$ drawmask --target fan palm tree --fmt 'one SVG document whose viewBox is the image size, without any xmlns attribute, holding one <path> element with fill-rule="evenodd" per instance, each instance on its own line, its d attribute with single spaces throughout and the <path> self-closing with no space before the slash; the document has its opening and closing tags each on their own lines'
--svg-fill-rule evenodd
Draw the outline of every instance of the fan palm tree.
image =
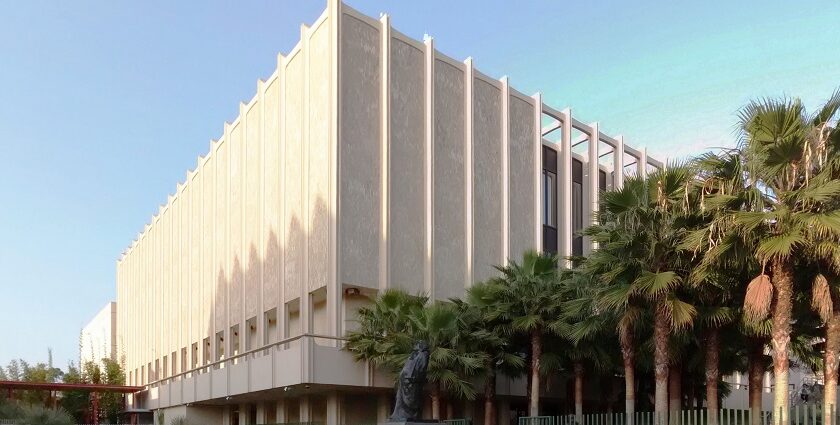
<svg viewBox="0 0 840 425">
<path fill-rule="evenodd" d="M 510 321 L 505 320 L 491 313 L 496 307 L 492 305 L 492 282 L 479 282 L 468 288 L 465 302 L 457 299 L 452 300 L 459 310 L 466 333 L 467 343 L 470 347 L 470 351 L 482 353 L 484 361 L 483 369 L 484 381 L 484 425 L 496 425 L 497 421 L 496 408 L 496 392 L 497 376 L 501 374 L 511 377 L 519 376 L 524 370 L 525 366 L 524 355 L 518 352 L 512 343 L 512 330 Z"/>
<path fill-rule="evenodd" d="M 654 321 L 654 334 L 655 412 L 658 423 L 668 423 L 668 372 L 670 360 L 668 342 L 672 331 L 682 329 L 690 325 L 696 315 L 696 308 L 682 298 L 679 289 L 684 284 L 686 259 L 678 247 L 691 221 L 690 194 L 689 187 L 694 175 L 688 166 L 674 165 L 643 178 L 631 178 L 626 180 L 624 186 L 620 189 L 603 193 L 599 223 L 613 222 L 616 230 L 627 234 L 613 241 L 613 248 L 627 251 L 631 262 L 638 272 L 627 288 L 629 292 L 642 298 L 652 306 Z"/>
<path fill-rule="evenodd" d="M 694 188 L 697 192 L 701 219 L 696 228 L 687 233 L 681 247 L 693 253 L 696 261 L 689 278 L 701 307 L 699 321 L 705 334 L 706 398 L 710 425 L 717 425 L 719 408 L 718 385 L 720 378 L 720 333 L 723 326 L 734 323 L 739 314 L 738 306 L 735 302 L 735 294 L 741 293 L 745 284 L 758 270 L 759 265 L 752 254 L 759 240 L 756 234 L 742 235 L 726 231 L 734 225 L 729 215 L 736 211 L 752 211 L 760 208 L 763 200 L 762 193 L 748 182 L 742 154 L 739 149 L 728 149 L 717 153 L 706 153 L 695 159 L 694 164 L 697 171 Z"/>
<path fill-rule="evenodd" d="M 512 260 L 505 267 L 496 267 L 502 274 L 501 278 L 492 280 L 487 289 L 485 301 L 489 320 L 509 321 L 512 331 L 528 336 L 530 349 L 529 376 L 529 416 L 539 416 L 540 379 L 541 361 L 545 333 L 550 331 L 550 326 L 558 315 L 560 304 L 555 277 L 557 266 L 556 258 L 543 255 L 533 251 L 526 251 L 520 263 Z"/>
<path fill-rule="evenodd" d="M 611 326 L 615 324 L 615 315 L 598 307 L 596 295 L 598 291 L 597 277 L 586 270 L 579 269 L 565 270 L 558 273 L 559 287 L 562 300 L 561 320 L 556 320 L 551 326 L 553 332 L 569 341 L 562 355 L 571 363 L 574 381 L 574 393 L 575 417 L 578 424 L 583 424 L 583 397 L 584 375 L 587 370 L 601 372 L 610 369 L 611 364 L 609 352 L 610 346 L 601 342 L 611 334 Z"/>
<path fill-rule="evenodd" d="M 484 353 L 472 351 L 467 342 L 469 336 L 463 326 L 463 322 L 455 305 L 447 302 L 438 302 L 414 311 L 409 317 L 411 324 L 411 335 L 414 340 L 422 340 L 428 342 L 430 355 L 427 377 L 431 385 L 432 419 L 441 420 L 440 406 L 443 393 L 447 392 L 458 398 L 472 400 L 477 396 L 469 378 L 476 375 L 486 362 Z M 405 353 L 400 364 L 404 363 L 409 352 Z"/>
<path fill-rule="evenodd" d="M 359 310 L 359 330 L 348 332 L 346 348 L 360 361 L 367 361 L 376 366 L 381 366 L 395 373 L 399 372 L 411 352 L 416 341 L 422 340 L 427 342 L 430 354 L 427 376 L 431 389 L 432 413 L 433 419 L 441 419 L 441 399 L 445 391 L 459 398 L 474 399 L 475 392 L 468 378 L 474 375 L 484 364 L 483 354 L 468 351 L 465 342 L 466 337 L 458 311 L 452 303 L 440 302 L 429 304 L 427 298 L 422 296 L 413 296 L 398 290 L 387 290 L 370 305 Z"/>
<path fill-rule="evenodd" d="M 840 182 L 837 178 L 838 150 L 840 136 L 831 124 L 840 106 L 840 92 L 836 92 L 816 114 L 809 116 L 799 99 L 767 99 L 750 103 L 739 114 L 742 139 L 749 179 L 764 192 L 767 202 L 762 210 L 733 212 L 732 220 L 743 232 L 764 234 L 754 253 L 762 265 L 762 273 L 750 283 L 745 301 L 746 313 L 757 321 L 770 314 L 772 321 L 772 348 L 774 375 L 774 412 L 780 412 L 775 421 L 787 421 L 789 407 L 787 390 L 790 354 L 791 327 L 794 292 L 794 270 L 797 254 L 806 253 L 815 261 L 821 261 L 840 271 L 840 213 L 835 207 L 840 196 Z M 829 367 L 836 370 L 836 359 Z"/>
<path fill-rule="evenodd" d="M 634 290 L 632 284 L 642 273 L 635 252 L 627 248 L 633 245 L 632 236 L 613 221 L 608 222 L 602 218 L 599 223 L 589 228 L 584 232 L 599 245 L 581 264 L 576 271 L 584 280 L 589 280 L 589 292 L 579 297 L 572 297 L 563 309 L 572 315 L 577 315 L 583 318 L 575 322 L 570 339 L 576 342 L 585 339 L 597 338 L 606 329 L 617 333 L 622 362 L 625 385 L 625 414 L 628 425 L 633 423 L 636 405 L 636 381 L 637 343 L 640 325 L 651 321 L 651 317 L 646 307 L 647 301 L 642 294 Z"/>
</svg>

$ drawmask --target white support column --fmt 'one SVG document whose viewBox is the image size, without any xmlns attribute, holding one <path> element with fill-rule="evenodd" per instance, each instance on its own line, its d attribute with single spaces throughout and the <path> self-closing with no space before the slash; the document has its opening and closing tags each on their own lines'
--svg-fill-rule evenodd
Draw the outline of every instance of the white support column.
<svg viewBox="0 0 840 425">
<path fill-rule="evenodd" d="M 532 97 L 534 101 L 534 136 L 533 147 L 534 161 L 533 178 L 534 198 L 535 223 L 534 234 L 535 246 L 538 252 L 542 252 L 544 248 L 542 234 L 542 210 L 541 208 L 543 201 L 541 197 L 542 193 L 541 186 L 541 178 L 543 166 L 542 151 L 542 134 L 541 130 L 542 126 L 542 94 L 537 91 Z"/>
<path fill-rule="evenodd" d="M 275 417 L 276 423 L 283 423 L 287 421 L 286 405 L 288 405 L 284 399 L 281 399 L 276 402 L 276 412 Z"/>
<path fill-rule="evenodd" d="M 266 147 L 265 126 L 266 121 L 265 106 L 265 86 L 264 81 L 260 79 L 257 83 L 258 103 L 260 110 L 260 122 L 259 139 L 260 137 L 259 179 L 260 183 L 258 236 L 259 244 L 258 253 L 260 260 L 258 305 L 258 309 L 256 317 L 257 327 L 257 342 L 256 346 L 263 346 L 267 344 L 266 335 L 266 330 L 267 326 L 265 318 L 265 282 L 266 234 L 265 205 L 266 201 L 265 190 L 266 186 L 265 171 L 265 151 Z M 210 339 L 212 341 L 215 334 L 211 334 Z"/>
<path fill-rule="evenodd" d="M 587 188 L 589 205 L 586 209 L 589 220 L 585 226 L 589 224 L 595 224 L 597 220 L 596 216 L 599 209 L 600 174 L 599 161 L 599 151 L 600 137 L 599 124 L 595 122 L 590 125 L 591 129 L 588 150 L 589 188 Z M 591 238 L 585 237 L 584 254 L 596 248 L 595 243 L 591 241 Z"/>
<path fill-rule="evenodd" d="M 339 54 L 340 46 L 339 37 L 342 14 L 342 0 L 328 0 L 327 4 L 330 29 L 330 88 L 329 101 L 330 105 L 329 148 L 329 176 L 328 191 L 330 216 L 329 221 L 328 254 L 327 298 L 327 310 L 331 335 L 338 336 L 343 334 L 341 315 L 343 295 L 342 286 L 338 279 L 339 274 L 338 231 L 338 160 L 339 150 L 338 146 L 339 134 L 339 87 L 341 83 L 339 68 Z"/>
<path fill-rule="evenodd" d="M 558 212 L 558 252 L 562 258 L 566 258 L 572 254 L 572 162 L 571 148 L 572 128 L 572 119 L 571 110 L 567 108 L 561 112 L 562 117 L 562 134 L 558 165 L 559 184 L 557 185 Z M 564 260 L 560 261 L 567 267 L 571 266 L 570 262 Z"/>
<path fill-rule="evenodd" d="M 623 187 L 624 177 L 624 135 L 620 135 L 616 137 L 617 144 L 614 149 L 614 174 L 613 179 L 614 185 L 614 189 L 620 189 Z"/>
<path fill-rule="evenodd" d="M 263 403 L 257 403 L 256 406 L 256 423 L 258 424 L 262 424 L 266 423 L 266 405 Z"/>
<path fill-rule="evenodd" d="M 509 78 L 505 76 L 500 79 L 502 86 L 501 118 L 502 122 L 502 148 L 501 150 L 502 158 L 502 253 L 501 264 L 506 266 L 510 258 L 510 219 L 509 214 L 510 208 L 509 203 L 510 173 L 509 166 L 510 126 L 510 114 L 509 107 L 510 91 Z"/>
<path fill-rule="evenodd" d="M 433 172 L 434 126 L 434 65 L 435 55 L 434 40 L 428 36 L 425 41 L 425 151 L 424 176 L 425 208 L 425 245 L 424 286 L 426 294 L 434 300 L 433 269 L 433 220 L 434 216 L 433 193 Z"/>
<path fill-rule="evenodd" d="M 285 128 L 285 123 L 286 59 L 282 54 L 278 54 L 277 58 L 278 80 L 278 97 L 277 101 L 279 116 L 278 136 L 279 140 L 278 155 L 279 159 L 278 170 L 279 175 L 278 198 L 280 204 L 278 209 L 279 215 L 278 241 L 279 248 L 279 281 L 277 309 L 277 323 L 278 341 L 287 337 L 286 331 L 287 323 L 285 280 L 286 224 L 285 226 L 286 212 L 285 183 Z"/>
<path fill-rule="evenodd" d="M 474 92 L 473 88 L 474 84 L 474 68 L 473 59 L 470 57 L 465 60 L 465 95 L 464 99 L 465 117 L 465 143 L 464 147 L 465 169 L 464 189 L 465 199 L 465 245 L 466 251 L 465 256 L 466 260 L 465 269 L 465 287 L 467 288 L 473 284 L 473 227 L 474 223 L 473 216 L 473 185 L 474 167 L 473 163 L 474 131 L 473 106 Z"/>
<path fill-rule="evenodd" d="M 389 210 L 388 206 L 390 190 L 389 167 L 390 158 L 389 153 L 390 129 L 390 46 L 391 32 L 390 17 L 383 14 L 380 20 L 381 26 L 381 50 L 380 79 L 381 85 L 380 100 L 381 106 L 380 129 L 381 133 L 380 156 L 381 160 L 380 173 L 381 200 L 380 207 L 380 215 L 379 272 L 379 291 L 385 291 L 389 281 L 389 266 L 388 251 L 389 241 L 388 226 Z"/>
<path fill-rule="evenodd" d="M 639 176 L 647 176 L 647 147 L 642 147 L 640 151 L 641 153 L 640 157 L 637 163 L 638 165 L 638 170 Z"/>
<path fill-rule="evenodd" d="M 311 213 L 309 193 L 310 165 L 309 121 L 310 111 L 310 61 L 311 57 L 309 47 L 310 32 L 308 25 L 302 24 L 300 30 L 301 50 L 299 54 L 302 55 L 304 70 L 303 74 L 302 123 L 302 156 L 301 160 L 302 198 L 302 217 L 304 232 L 302 251 L 302 275 L 300 292 L 300 318 L 302 322 L 301 334 L 310 333 L 313 329 L 309 275 L 309 253 L 311 229 Z M 309 363 L 311 352 L 305 356 L 304 361 Z M 303 343 L 304 351 L 309 345 L 304 339 Z M 304 376 L 308 376 L 306 366 L 303 371 Z"/>
<path fill-rule="evenodd" d="M 342 408 L 342 396 L 337 392 L 333 392 L 327 395 L 326 416 L 326 425 L 342 425 L 344 424 Z"/>
<path fill-rule="evenodd" d="M 246 404 L 239 404 L 238 409 L 238 420 L 240 425 L 246 424 L 251 425 L 255 425 L 253 424 L 249 424 L 248 419 L 248 405 Z M 166 424 L 161 424 L 164 425 Z"/>
<path fill-rule="evenodd" d="M 299 398 L 299 422 L 311 422 L 310 400 L 308 395 L 304 395 Z"/>
</svg>

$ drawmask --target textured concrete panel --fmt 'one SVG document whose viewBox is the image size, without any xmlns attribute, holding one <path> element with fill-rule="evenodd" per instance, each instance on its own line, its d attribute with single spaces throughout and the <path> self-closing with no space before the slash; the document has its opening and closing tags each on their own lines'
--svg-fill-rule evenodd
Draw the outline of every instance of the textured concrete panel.
<svg viewBox="0 0 840 425">
<path fill-rule="evenodd" d="M 264 241 L 265 245 L 264 250 L 263 291 L 265 310 L 276 307 L 279 303 L 281 263 L 280 240 L 281 236 L 280 169 L 280 157 L 279 122 L 280 118 L 279 91 L 279 84 L 276 80 L 267 87 L 264 99 L 265 116 L 264 131 L 265 167 L 264 171 L 265 193 L 264 206 L 265 210 Z"/>
<path fill-rule="evenodd" d="M 214 158 L 211 157 L 202 168 L 202 196 L 203 200 L 202 207 L 202 245 L 204 249 L 201 268 L 202 278 L 202 316 L 200 320 L 203 335 L 210 336 L 213 332 L 214 301 L 213 297 L 215 284 L 214 265 L 214 232 L 216 228 L 214 195 L 215 189 L 215 177 Z M 173 345 L 166 351 L 170 353 L 179 347 Z M 176 318 L 167 323 L 176 323 Z"/>
<path fill-rule="evenodd" d="M 484 80 L 474 79 L 473 118 L 474 123 L 473 132 L 474 143 L 473 154 L 473 174 L 472 178 L 473 200 L 473 281 L 481 281 L 498 274 L 494 266 L 503 263 L 502 234 L 502 192 L 502 134 L 501 111 L 501 90 Z"/>
<path fill-rule="evenodd" d="M 339 161 L 340 207 L 340 282 L 374 288 L 378 286 L 380 222 L 380 200 L 381 192 L 379 175 L 381 163 L 379 156 L 380 130 L 379 122 L 380 116 L 380 49 L 379 30 L 349 15 L 344 15 L 342 23 L 341 50 L 340 119 Z"/>
<path fill-rule="evenodd" d="M 243 190 L 245 197 L 243 216 L 244 220 L 243 263 L 244 267 L 244 300 L 245 318 L 251 318 L 259 314 L 261 267 L 261 260 L 259 252 L 260 245 L 261 215 L 261 203 L 262 189 L 261 185 L 262 161 L 261 120 L 260 104 L 256 101 L 254 106 L 249 109 L 246 114 L 246 136 L 244 146 L 245 151 L 244 160 L 244 186 Z"/>
<path fill-rule="evenodd" d="M 393 37 L 391 41 L 390 86 L 390 113 L 389 176 L 390 180 L 388 237 L 389 241 L 389 263 L 390 277 L 389 286 L 406 290 L 410 293 L 421 293 L 424 289 L 424 221 L 424 132 L 424 52 Z"/>
<path fill-rule="evenodd" d="M 202 207 L 203 205 L 201 197 L 202 193 L 202 177 L 200 173 L 196 173 L 191 182 L 190 195 L 191 212 L 190 231 L 190 296 L 191 308 L 190 306 L 191 330 L 190 336 L 193 343 L 201 340 L 201 332 L 205 327 L 199 320 L 201 309 L 200 305 L 202 284 L 201 279 L 202 275 L 201 270 L 201 260 L 204 249 L 201 245 L 202 236 L 201 231 Z M 164 352 L 159 348 L 159 352 Z M 160 331 L 155 333 L 159 335 Z"/>
<path fill-rule="evenodd" d="M 242 242 L 243 202 L 243 174 L 242 170 L 243 156 L 242 127 L 241 122 L 231 129 L 231 138 L 229 146 L 229 159 L 230 201 L 229 205 L 230 211 L 230 244 L 231 270 L 229 293 L 229 320 L 231 326 L 240 323 L 242 319 L 242 291 L 243 285 Z"/>
<path fill-rule="evenodd" d="M 303 152 L 302 148 L 303 94 L 303 79 L 304 63 L 302 54 L 298 53 L 287 65 L 286 72 L 285 97 L 283 112 L 285 116 L 285 145 L 282 159 L 285 165 L 284 172 L 284 188 L 283 192 L 285 208 L 284 282 L 286 301 L 300 296 L 303 273 L 304 225 L 302 210 L 302 161 Z"/>
<path fill-rule="evenodd" d="M 520 258 L 525 250 L 536 249 L 535 230 L 536 211 L 534 209 L 534 169 L 537 165 L 534 156 L 534 107 L 518 97 L 510 96 L 509 108 L 510 112 L 509 181 L 509 209 L 510 247 L 509 254 L 512 259 Z"/>
<path fill-rule="evenodd" d="M 433 187 L 434 197 L 433 292 L 436 299 L 443 299 L 462 295 L 464 291 L 465 265 L 465 229 L 464 162 L 464 71 L 441 60 L 436 60 L 434 80 L 434 124 Z"/>
<path fill-rule="evenodd" d="M 330 72 L 329 25 L 323 24 L 315 30 L 310 40 L 308 53 L 310 86 L 309 91 L 309 133 L 308 137 L 309 155 L 309 193 L 308 208 L 310 222 L 309 227 L 309 244 L 308 277 L 310 291 L 326 286 L 329 267 L 329 189 L 330 109 L 329 85 Z"/>
<path fill-rule="evenodd" d="M 215 286 L 215 329 L 223 330 L 227 328 L 227 301 L 228 279 L 227 255 L 228 251 L 227 245 L 228 237 L 227 227 L 228 221 L 228 161 L 227 142 L 223 142 L 215 153 L 214 164 L 216 169 L 215 190 L 215 245 L 216 249 L 215 264 L 213 269 Z"/>
</svg>

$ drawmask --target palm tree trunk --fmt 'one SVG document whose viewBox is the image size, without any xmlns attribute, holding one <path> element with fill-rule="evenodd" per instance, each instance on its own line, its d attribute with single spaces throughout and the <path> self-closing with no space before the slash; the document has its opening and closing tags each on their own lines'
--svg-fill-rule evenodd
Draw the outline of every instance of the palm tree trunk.
<svg viewBox="0 0 840 425">
<path fill-rule="evenodd" d="M 791 326 L 793 278 L 792 267 L 789 261 L 774 259 L 772 263 L 774 294 L 775 301 L 772 312 L 772 338 L 774 377 L 774 405 L 773 416 L 775 425 L 786 424 L 789 418 L 789 349 Z"/>
<path fill-rule="evenodd" d="M 748 350 L 748 391 L 751 425 L 762 425 L 761 415 L 762 411 L 763 375 L 764 377 L 765 367 L 763 358 L 764 354 L 764 345 L 763 341 L 757 338 L 750 338 Z"/>
<path fill-rule="evenodd" d="M 655 386 L 654 409 L 655 416 L 654 421 L 654 425 L 664 425 L 668 423 L 668 385 L 669 363 L 669 350 L 668 343 L 670 326 L 667 314 L 662 303 L 657 303 L 654 321 L 654 364 Z"/>
<path fill-rule="evenodd" d="M 529 407 L 529 416 L 539 416 L 540 381 L 540 359 L 542 352 L 542 335 L 541 330 L 535 329 L 531 331 L 530 339 L 531 345 L 531 380 Z"/>
<path fill-rule="evenodd" d="M 824 390 L 823 413 L 823 424 L 829 425 L 833 425 L 832 412 L 836 412 L 838 372 L 838 355 L 840 355 L 840 312 L 834 312 L 827 323 L 826 330 L 825 354 L 824 367 Z"/>
<path fill-rule="evenodd" d="M 720 328 L 711 328 L 707 330 L 706 342 L 705 365 L 706 401 L 708 412 L 708 425 L 718 425 L 719 402 L 718 395 L 718 386 L 720 378 L 719 362 L 720 344 Z"/>
<path fill-rule="evenodd" d="M 584 369 L 583 364 L 579 362 L 575 362 L 573 366 L 574 374 L 574 391 L 575 413 L 575 419 L 577 424 L 583 424 L 583 387 Z"/>
<path fill-rule="evenodd" d="M 670 423 L 676 425 L 677 423 L 682 405 L 682 393 L 681 368 L 679 364 L 674 364 L 669 367 L 668 381 L 669 409 L 669 415 Z"/>
<path fill-rule="evenodd" d="M 624 370 L 625 392 L 625 412 L 627 425 L 633 425 L 633 418 L 635 411 L 635 403 L 636 399 L 635 388 L 635 347 L 633 330 L 623 325 L 620 330 L 620 345 Z"/>
<path fill-rule="evenodd" d="M 488 375 L 485 382 L 485 387 L 484 396 L 485 400 L 484 417 L 484 425 L 496 425 L 497 421 L 495 401 L 496 391 L 496 372 L 494 367 L 488 367 Z"/>
<path fill-rule="evenodd" d="M 441 398 L 440 391 L 440 385 L 436 383 L 432 387 L 430 397 L 431 397 L 432 419 L 437 420 L 441 420 L 440 409 Z"/>
</svg>

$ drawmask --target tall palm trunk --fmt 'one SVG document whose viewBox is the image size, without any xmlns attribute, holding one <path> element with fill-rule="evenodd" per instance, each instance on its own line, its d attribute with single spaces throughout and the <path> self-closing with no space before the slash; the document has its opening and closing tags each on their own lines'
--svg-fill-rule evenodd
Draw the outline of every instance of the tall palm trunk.
<svg viewBox="0 0 840 425">
<path fill-rule="evenodd" d="M 681 366 L 678 364 L 674 364 L 669 367 L 668 383 L 669 407 L 669 415 L 670 423 L 676 425 L 682 406 L 682 383 Z"/>
<path fill-rule="evenodd" d="M 620 330 L 620 345 L 624 370 L 625 392 L 625 412 L 627 425 L 633 425 L 633 418 L 635 411 L 635 403 L 636 399 L 635 388 L 635 344 L 633 330 L 623 325 Z"/>
<path fill-rule="evenodd" d="M 575 362 L 573 366 L 574 374 L 574 392 L 575 414 L 576 424 L 583 424 L 583 388 L 584 368 L 582 362 Z"/>
<path fill-rule="evenodd" d="M 838 372 L 838 355 L 840 355 L 840 312 L 834 312 L 828 321 L 826 326 L 824 370 L 824 381 L 823 424 L 830 425 L 834 425 L 834 421 L 832 421 L 832 412 L 836 412 Z"/>
<path fill-rule="evenodd" d="M 773 409 L 774 425 L 786 424 L 789 417 L 789 349 L 791 326 L 793 279 L 792 266 L 788 260 L 774 259 L 772 264 L 774 295 L 775 300 L 772 312 L 772 338 L 774 377 L 774 404 Z"/>
<path fill-rule="evenodd" d="M 441 393 L 439 383 L 432 386 L 430 395 L 431 399 L 432 419 L 437 420 L 441 420 L 441 404 Z"/>
<path fill-rule="evenodd" d="M 664 425 L 668 423 L 668 386 L 669 364 L 669 349 L 668 344 L 670 324 L 667 313 L 663 304 L 657 303 L 654 321 L 654 364 L 655 386 L 654 409 L 655 416 L 654 425 Z"/>
<path fill-rule="evenodd" d="M 530 370 L 531 376 L 529 400 L 529 416 L 539 416 L 540 381 L 540 360 L 542 353 L 542 333 L 540 329 L 533 329 L 530 334 L 531 352 L 531 365 Z"/>
<path fill-rule="evenodd" d="M 705 360 L 705 372 L 706 400 L 708 412 L 708 425 L 718 425 L 719 420 L 718 416 L 719 410 L 718 385 L 720 378 L 719 362 L 720 344 L 720 328 L 711 328 L 707 330 Z"/>
<path fill-rule="evenodd" d="M 488 374 L 485 382 L 484 397 L 485 401 L 484 414 L 484 425 L 496 425 L 497 421 L 495 400 L 496 392 L 496 371 L 494 367 L 490 366 L 488 368 Z"/>
<path fill-rule="evenodd" d="M 762 425 L 761 415 L 762 411 L 762 407 L 763 379 L 765 370 L 764 359 L 764 341 L 758 338 L 750 338 L 748 349 L 748 394 L 751 423 L 750 425 Z"/>
</svg>

